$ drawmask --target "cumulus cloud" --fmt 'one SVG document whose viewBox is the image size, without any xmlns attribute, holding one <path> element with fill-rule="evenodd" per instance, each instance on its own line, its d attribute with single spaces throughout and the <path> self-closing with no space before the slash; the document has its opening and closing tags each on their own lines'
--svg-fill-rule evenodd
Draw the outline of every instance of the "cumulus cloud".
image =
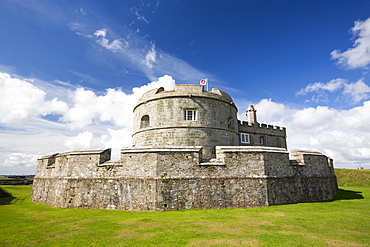
<svg viewBox="0 0 370 247">
<path fill-rule="evenodd" d="M 4 161 L 0 163 L 0 166 L 4 166 L 15 167 L 13 166 L 22 167 L 35 167 L 36 162 L 39 157 L 39 155 L 23 153 L 11 153 L 6 155 L 5 154 L 5 159 Z"/>
<path fill-rule="evenodd" d="M 72 150 L 77 149 L 90 149 L 92 146 L 93 137 L 93 133 L 89 131 L 83 131 L 76 136 L 68 138 L 65 142 L 65 146 Z"/>
<path fill-rule="evenodd" d="M 354 26 L 351 30 L 353 34 L 354 41 L 353 48 L 350 48 L 343 52 L 339 50 L 335 50 L 331 52 L 331 59 L 338 60 L 338 64 L 350 69 L 365 68 L 370 62 L 370 17 L 364 21 L 356 21 Z"/>
<path fill-rule="evenodd" d="M 298 127 L 299 128 L 317 130 L 317 128 L 322 128 L 323 124 L 322 123 L 331 119 L 336 115 L 337 111 L 334 109 L 330 109 L 329 107 L 323 106 L 319 106 L 315 108 L 310 107 L 295 111 L 296 112 L 291 115 L 292 120 L 291 124 Z"/>
<path fill-rule="evenodd" d="M 154 88 L 163 87 L 167 90 L 173 89 L 176 81 L 170 76 L 163 76 L 154 81 L 140 87 L 133 88 L 131 93 L 126 93 L 119 89 L 108 89 L 102 94 L 83 88 L 64 90 L 57 88 L 65 85 L 59 84 L 50 87 L 45 85 L 44 90 L 34 84 L 38 80 L 21 79 L 16 76 L 11 76 L 6 73 L 0 73 L 0 112 L 0 161 L 1 171 L 25 171 L 26 167 L 32 170 L 36 164 L 36 158 L 49 153 L 61 152 L 78 149 L 101 148 L 113 148 L 113 158 L 118 159 L 119 149 L 124 146 L 131 146 L 132 125 L 133 117 L 132 109 L 143 93 Z M 69 96 L 61 100 L 56 99 L 46 100 L 50 94 L 54 95 L 55 91 L 64 93 L 69 92 Z M 52 121 L 44 117 L 48 114 L 59 114 L 60 118 Z M 18 123 L 22 119 L 22 124 L 15 128 L 14 123 Z"/>
<path fill-rule="evenodd" d="M 333 92 L 343 87 L 344 84 L 347 83 L 347 80 L 340 78 L 336 78 L 338 79 L 334 79 L 327 83 L 315 82 L 317 83 L 310 84 L 304 88 L 299 90 L 299 91 L 295 93 L 298 95 L 304 95 L 311 92 L 316 92 L 322 90 L 326 90 L 330 92 Z"/>
<path fill-rule="evenodd" d="M 312 100 L 317 102 L 320 101 L 326 101 L 328 97 L 325 92 L 329 92 L 332 93 L 336 91 L 341 91 L 342 96 L 349 101 L 354 103 L 358 103 L 362 101 L 370 98 L 370 87 L 361 79 L 356 82 L 349 83 L 346 79 L 339 78 L 331 80 L 327 83 L 315 82 L 317 83 L 310 84 L 296 92 L 296 96 L 305 95 L 311 93 L 318 93 L 312 97 Z"/>
<path fill-rule="evenodd" d="M 132 89 L 132 94 L 127 94 L 119 89 L 107 89 L 103 95 L 99 96 L 93 91 L 80 88 L 73 92 L 71 96 L 73 102 L 70 108 L 63 116 L 61 120 L 68 123 L 73 129 L 79 129 L 84 127 L 93 123 L 106 122 L 112 122 L 114 126 L 121 127 L 125 126 L 130 127 L 132 123 L 132 110 L 137 101 L 139 100 L 143 93 L 153 88 L 163 87 L 167 90 L 173 89 L 175 82 L 172 77 L 168 75 L 161 77 L 157 80 L 141 87 L 136 87 Z"/>
<path fill-rule="evenodd" d="M 274 102 L 270 99 L 262 99 L 259 103 L 254 106 L 257 110 L 257 116 L 267 123 L 272 123 L 279 124 L 280 120 L 285 116 L 290 114 L 290 109 L 283 104 Z"/>
<path fill-rule="evenodd" d="M 343 94 L 349 96 L 355 103 L 368 99 L 370 96 L 370 87 L 361 80 L 357 81 L 358 82 L 348 84 L 344 84 L 344 89 Z"/>
<path fill-rule="evenodd" d="M 11 123 L 18 123 L 26 120 L 31 117 L 42 115 L 43 116 L 49 114 L 62 114 L 68 111 L 68 107 L 66 103 L 55 98 L 50 101 L 46 100 L 46 93 L 42 90 L 32 84 L 32 80 L 26 79 L 20 79 L 12 77 L 9 74 L 0 72 L 0 123 L 10 124 Z"/>
<path fill-rule="evenodd" d="M 289 149 L 307 149 L 320 151 L 330 156 L 334 160 L 336 167 L 354 168 L 360 165 L 367 167 L 369 166 L 370 152 L 370 124 L 370 101 L 366 101 L 360 106 L 352 108 L 348 110 L 339 110 L 323 106 L 311 107 L 300 109 L 293 108 L 279 103 L 273 102 L 272 100 L 262 99 L 256 106 L 258 117 L 260 123 L 271 123 L 287 127 L 288 139 L 287 138 Z"/>
</svg>

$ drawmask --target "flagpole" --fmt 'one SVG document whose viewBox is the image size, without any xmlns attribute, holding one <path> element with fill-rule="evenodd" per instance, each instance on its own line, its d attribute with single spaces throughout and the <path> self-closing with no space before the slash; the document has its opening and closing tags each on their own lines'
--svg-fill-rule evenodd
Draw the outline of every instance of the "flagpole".
<svg viewBox="0 0 370 247">
<path fill-rule="evenodd" d="M 209 91 L 208 84 L 208 78 L 206 78 L 207 91 Z"/>
</svg>

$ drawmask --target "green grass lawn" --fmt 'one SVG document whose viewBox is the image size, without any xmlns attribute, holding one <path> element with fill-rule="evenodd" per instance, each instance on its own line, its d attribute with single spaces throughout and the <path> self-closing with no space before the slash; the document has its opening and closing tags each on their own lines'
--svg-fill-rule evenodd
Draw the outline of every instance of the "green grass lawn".
<svg viewBox="0 0 370 247">
<path fill-rule="evenodd" d="M 260 208 L 209 210 L 188 210 L 157 212 L 142 212 L 107 210 L 79 209 L 61 209 L 30 202 L 31 186 L 0 186 L 16 196 L 12 204 L 0 205 L 0 246 L 370 246 L 370 187 L 364 186 L 353 186 L 340 186 L 340 191 L 334 200 L 329 202 L 290 204 Z"/>
</svg>

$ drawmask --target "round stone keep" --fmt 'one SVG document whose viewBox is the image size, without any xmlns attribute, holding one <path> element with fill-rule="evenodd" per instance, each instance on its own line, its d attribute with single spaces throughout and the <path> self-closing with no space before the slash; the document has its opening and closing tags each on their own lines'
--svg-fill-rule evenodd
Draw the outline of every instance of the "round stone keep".
<svg viewBox="0 0 370 247">
<path fill-rule="evenodd" d="M 204 87 L 200 85 L 193 85 L 181 84 L 175 86 L 174 90 L 165 92 L 163 88 L 154 89 L 145 93 L 134 108 L 134 120 L 133 147 L 146 147 L 144 146 L 159 147 L 188 146 L 203 146 L 203 158 L 208 159 L 215 156 L 215 146 L 232 146 L 239 145 L 237 114 L 237 109 L 231 97 L 223 91 L 215 88 L 210 91 L 204 91 Z"/>
</svg>

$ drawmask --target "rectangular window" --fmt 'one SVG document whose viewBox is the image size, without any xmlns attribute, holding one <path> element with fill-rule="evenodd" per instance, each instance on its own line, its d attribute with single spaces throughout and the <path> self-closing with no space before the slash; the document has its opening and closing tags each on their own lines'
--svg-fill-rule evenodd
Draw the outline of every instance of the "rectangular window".
<svg viewBox="0 0 370 247">
<path fill-rule="evenodd" d="M 250 143 L 249 134 L 241 133 L 241 143 Z"/>
<path fill-rule="evenodd" d="M 197 111 L 195 110 L 184 110 L 184 120 L 189 121 L 196 121 L 197 119 Z"/>
</svg>

